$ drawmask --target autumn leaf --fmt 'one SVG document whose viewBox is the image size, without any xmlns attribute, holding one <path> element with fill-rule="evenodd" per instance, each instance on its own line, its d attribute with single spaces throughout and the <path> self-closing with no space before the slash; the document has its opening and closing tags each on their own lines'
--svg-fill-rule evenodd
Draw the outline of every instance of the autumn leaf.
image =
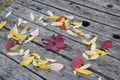
<svg viewBox="0 0 120 80">
<path fill-rule="evenodd" d="M 111 47 L 112 47 L 112 41 L 111 40 L 107 40 L 105 41 L 104 41 L 101 47 L 102 48 L 107 49 Z"/>
<path fill-rule="evenodd" d="M 67 46 L 68 45 L 64 43 L 64 39 L 62 35 L 60 34 L 59 34 L 55 37 L 54 35 L 47 39 L 48 38 L 42 38 L 41 40 L 44 44 L 45 42 L 45 44 L 44 48 L 49 50 L 58 51 L 63 48 L 66 48 Z"/>
<path fill-rule="evenodd" d="M 21 24 L 23 20 L 22 18 L 18 18 L 18 26 L 21 25 Z"/>
<path fill-rule="evenodd" d="M 77 27 L 77 28 L 82 27 L 82 22 L 73 22 L 73 25 Z"/>
<path fill-rule="evenodd" d="M 57 71 L 59 71 L 63 69 L 64 67 L 64 65 L 59 63 L 53 63 L 49 64 L 51 70 L 59 72 Z"/>
<path fill-rule="evenodd" d="M 0 24 L 0 29 L 2 29 L 7 23 L 7 21 L 2 21 Z"/>
<path fill-rule="evenodd" d="M 94 73 L 92 71 L 83 69 L 77 68 L 76 67 L 75 71 L 86 75 L 92 75 Z"/>
<path fill-rule="evenodd" d="M 79 56 L 78 56 L 74 58 L 73 59 L 71 63 L 71 66 L 73 70 L 77 68 L 80 68 L 82 66 L 83 62 L 83 57 Z"/>
<path fill-rule="evenodd" d="M 30 35 L 35 37 L 39 35 L 39 29 L 37 28 L 31 32 Z"/>
<path fill-rule="evenodd" d="M 11 10 L 10 12 L 8 12 L 5 16 L 5 17 L 9 17 L 10 14 L 11 16 L 12 12 Z"/>
<path fill-rule="evenodd" d="M 79 36 L 77 34 L 70 30 L 67 30 L 67 33 L 70 35 L 75 36 Z"/>
<path fill-rule="evenodd" d="M 33 22 L 34 19 L 34 17 L 33 13 L 30 13 L 30 18 Z"/>
</svg>

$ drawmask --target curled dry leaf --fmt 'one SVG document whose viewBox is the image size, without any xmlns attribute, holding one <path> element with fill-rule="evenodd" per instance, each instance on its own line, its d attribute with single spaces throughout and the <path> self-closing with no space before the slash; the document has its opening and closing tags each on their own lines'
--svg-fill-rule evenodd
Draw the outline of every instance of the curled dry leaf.
<svg viewBox="0 0 120 80">
<path fill-rule="evenodd" d="M 83 62 L 83 57 L 82 56 L 78 56 L 74 58 L 71 63 L 71 66 L 73 70 L 77 68 L 80 68 L 82 66 Z"/>
<path fill-rule="evenodd" d="M 48 65 L 52 68 L 49 68 L 54 71 L 59 71 L 63 69 L 64 67 L 64 65 L 59 63 L 52 63 Z"/>
<path fill-rule="evenodd" d="M 12 11 L 8 12 L 5 16 L 5 17 L 9 17 L 12 13 Z"/>
<path fill-rule="evenodd" d="M 31 32 L 30 35 L 35 37 L 39 35 L 39 29 L 37 28 Z"/>
</svg>

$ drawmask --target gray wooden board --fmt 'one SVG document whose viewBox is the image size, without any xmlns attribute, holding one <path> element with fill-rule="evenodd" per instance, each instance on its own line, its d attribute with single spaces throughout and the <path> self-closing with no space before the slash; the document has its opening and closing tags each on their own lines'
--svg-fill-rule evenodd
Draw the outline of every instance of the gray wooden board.
<svg viewBox="0 0 120 80">
<path fill-rule="evenodd" d="M 1 53 L 0 54 L 0 75 L 1 79 L 0 80 L 43 80 L 43 79 L 34 74 L 28 70 L 23 67 L 21 67 L 16 63 Z M 0 46 L 1 48 L 3 47 L 1 46 Z M 1 43 L 1 41 L 0 39 L 1 44 L 3 41 Z"/>
<path fill-rule="evenodd" d="M 33 0 L 39 2 L 40 2 L 40 3 L 48 5 L 56 8 L 67 12 L 70 13 L 71 13 L 78 16 L 83 17 L 90 20 L 98 22 L 102 24 L 104 24 L 116 27 L 120 27 L 120 17 L 113 16 L 108 14 L 97 11 L 86 7 L 81 6 L 77 4 L 71 5 L 69 5 L 69 1 L 65 0 L 64 1 L 62 0 Z"/>
<path fill-rule="evenodd" d="M 71 2 L 69 3 L 70 5 L 77 4 L 90 8 L 91 8 L 95 10 L 96 10 L 107 13 L 112 15 L 119 16 L 120 18 L 120 0 L 66 0 Z M 108 6 L 111 5 L 111 7 Z M 112 8 L 112 6 L 113 6 L 113 7 Z"/>
<path fill-rule="evenodd" d="M 71 58 L 71 59 L 77 55 L 80 55 L 84 50 L 85 52 L 86 47 L 82 45 L 80 45 L 77 43 L 76 43 L 73 41 L 66 38 L 65 41 L 65 42 L 69 44 L 69 47 L 68 48 L 64 50 L 60 50 L 59 53 L 59 54 L 64 55 Z M 115 72 L 116 71 L 116 67 L 115 69 L 114 66 L 112 68 L 112 64 L 110 64 L 112 69 L 113 70 L 115 70 L 111 72 L 113 73 L 109 72 L 107 72 L 105 71 L 106 67 L 104 69 L 105 70 L 100 70 L 98 69 L 103 69 L 103 67 L 104 66 L 106 65 L 103 65 L 102 67 L 98 65 L 95 63 L 95 62 L 99 63 L 99 61 L 91 61 L 90 63 L 93 63 L 91 64 L 96 65 L 92 68 L 98 71 L 108 75 L 109 76 L 112 74 L 113 76 L 114 73 L 113 72 Z M 45 37 L 51 36 L 52 34 L 56 34 L 56 33 L 49 31 L 39 26 L 40 30 L 40 32 L 41 32 L 39 37 L 34 40 L 39 44 L 39 43 L 43 44 L 40 42 L 40 38 Z M 13 24 L 10 24 L 11 23 L 16 22 L 18 18 L 17 18 L 13 15 L 12 15 L 6 20 L 9 22 L 10 25 L 7 26 L 13 26 Z M 110 62 L 116 60 L 118 63 L 119 61 L 115 59 L 107 56 L 106 56 L 104 61 L 104 58 L 101 60 L 102 62 L 101 61 L 100 64 L 103 63 L 101 62 L 106 63 L 107 63 L 107 62 L 109 58 L 111 58 L 111 61 Z M 38 27 L 38 26 L 31 23 L 28 25 L 33 25 L 30 27 L 36 28 L 34 27 Z M 21 25 L 20 29 L 22 27 Z M 115 64 L 117 64 L 116 62 Z M 48 33 L 50 34 L 47 34 Z M 108 63 L 109 64 L 109 61 Z"/>
<path fill-rule="evenodd" d="M 91 21 L 89 21 L 91 24 L 89 27 L 85 28 L 84 27 L 79 30 L 85 29 L 87 32 L 88 34 L 88 30 L 89 31 L 95 34 L 99 34 L 100 36 L 104 36 L 114 40 L 120 42 L 120 40 L 119 39 L 115 39 L 113 38 L 113 34 L 120 34 L 120 30 L 119 29 L 111 28 L 111 27 L 100 24 L 95 23 Z M 55 14 L 58 15 L 66 15 L 64 14 L 69 15 L 71 14 L 67 13 L 66 13 L 63 11 L 58 10 L 48 6 L 45 6 L 45 5 L 34 2 L 33 2 L 29 3 L 30 4 L 26 3 L 28 4 L 24 3 L 25 6 L 30 8 L 38 12 L 40 12 L 47 15 L 47 10 L 50 10 L 54 12 L 55 10 Z M 21 7 L 22 6 L 18 5 L 15 4 L 11 7 L 15 9 L 17 8 L 17 9 Z M 80 19 L 79 18 L 75 16 L 77 18 L 73 21 L 80 21 Z M 44 5 L 44 9 L 43 7 L 42 9 L 42 10 L 37 9 L 41 7 L 42 5 L 42 8 Z M 23 3 L 20 3 L 20 0 L 19 3 L 19 4 L 23 5 Z M 73 26 L 72 24 L 71 26 Z"/>
<path fill-rule="evenodd" d="M 39 13 L 27 8 L 26 10 L 24 6 L 24 8 L 20 8 L 19 10 L 14 10 L 14 9 L 10 7 L 11 8 L 6 9 L 6 11 L 13 11 L 13 14 L 18 15 L 16 16 L 20 17 L 24 19 L 27 19 L 29 22 L 30 20 L 29 16 L 30 12 L 33 12 L 34 16 L 35 14 L 35 19 L 36 19 L 40 16 L 46 17 L 45 16 L 45 15 Z M 49 25 L 49 27 L 43 27 L 45 28 L 54 31 L 52 32 L 61 33 L 65 36 L 72 39 L 73 40 L 77 42 L 81 42 L 81 37 L 74 37 L 67 34 L 66 33 L 65 31 L 60 29 L 56 27 L 52 27 L 52 29 Z M 119 54 L 120 47 L 118 42 L 114 41 L 113 40 L 113 45 L 111 49 L 109 49 L 110 54 L 108 55 L 111 55 L 116 58 L 120 59 Z M 99 37 L 98 40 L 98 42 L 97 43 L 99 47 L 104 40 L 108 40 L 109 39 L 103 36 L 99 36 L 95 34 L 93 34 Z M 34 23 L 40 26 L 42 26 L 40 24 L 36 23 L 35 22 L 37 21 L 34 21 Z M 83 31 L 86 33 L 87 33 L 84 29 Z M 91 34 L 92 34 L 92 32 L 88 32 Z M 4 14 L 6 14 L 5 12 Z"/>
<path fill-rule="evenodd" d="M 65 67 L 62 71 L 58 72 L 47 70 L 42 70 L 38 68 L 34 67 L 31 65 L 30 65 L 27 67 L 38 75 L 42 76 L 48 80 L 77 80 L 81 79 L 88 80 L 93 80 L 98 78 L 96 76 L 100 76 L 96 74 L 95 76 L 85 76 L 87 75 L 78 74 L 75 76 L 73 75 L 72 70 L 70 67 L 71 62 L 69 60 L 65 59 L 57 54 L 51 53 L 53 52 L 48 51 L 41 47 L 37 46 L 37 45 L 30 42 L 30 43 L 22 45 L 20 48 L 23 49 L 28 50 L 26 49 L 30 49 L 32 53 L 33 52 L 37 52 L 41 57 L 43 59 L 47 57 L 50 58 L 58 60 L 56 61 L 65 65 Z M 0 47 L 2 50 L 0 51 L 6 54 L 7 52 L 5 48 L 2 47 L 5 46 L 6 40 L 7 39 L 1 39 L 0 37 L 0 39 L 2 42 Z M 11 58 L 17 61 L 18 62 L 19 62 L 23 59 L 22 58 L 21 56 L 15 56 L 11 57 Z M 4 30 L 1 31 L 3 32 L 0 32 L 1 33 L 7 36 L 8 31 Z M 13 51 L 15 52 L 19 51 L 18 49 L 17 51 Z M 107 80 L 105 79 L 103 78 L 103 80 Z"/>
</svg>

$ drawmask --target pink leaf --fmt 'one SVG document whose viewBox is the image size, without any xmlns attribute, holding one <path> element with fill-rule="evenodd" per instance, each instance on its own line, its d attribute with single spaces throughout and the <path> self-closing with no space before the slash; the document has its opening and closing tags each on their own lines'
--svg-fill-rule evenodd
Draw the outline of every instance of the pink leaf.
<svg viewBox="0 0 120 80">
<path fill-rule="evenodd" d="M 32 36 L 38 36 L 39 34 L 39 29 L 37 28 L 29 34 Z"/>
<path fill-rule="evenodd" d="M 79 56 L 75 57 L 72 61 L 71 66 L 73 70 L 76 68 L 80 68 L 82 66 L 83 62 L 83 58 L 84 57 Z"/>
<path fill-rule="evenodd" d="M 111 40 L 107 40 L 105 41 L 104 41 L 101 47 L 105 49 L 107 49 L 111 47 L 112 47 L 112 41 Z"/>
<path fill-rule="evenodd" d="M 51 66 L 51 70 L 55 71 L 59 71 L 63 69 L 64 67 L 64 65 L 59 63 L 53 63 L 48 65 Z"/>
<path fill-rule="evenodd" d="M 14 40 L 8 40 L 6 44 L 6 49 L 8 50 L 12 47 L 14 46 Z"/>
</svg>

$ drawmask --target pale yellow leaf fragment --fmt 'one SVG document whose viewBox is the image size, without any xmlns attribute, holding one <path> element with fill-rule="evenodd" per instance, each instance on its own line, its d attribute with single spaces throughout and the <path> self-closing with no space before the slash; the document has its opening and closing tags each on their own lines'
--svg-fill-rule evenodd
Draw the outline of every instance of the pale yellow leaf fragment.
<svg viewBox="0 0 120 80">
<path fill-rule="evenodd" d="M 43 16 L 40 16 L 38 19 L 40 22 L 43 18 Z"/>
<path fill-rule="evenodd" d="M 90 67 L 92 65 L 90 64 L 86 64 L 81 67 L 79 68 L 82 69 L 86 69 Z"/>
<path fill-rule="evenodd" d="M 56 19 L 60 17 L 56 15 L 52 15 L 48 17 L 51 19 Z"/>
<path fill-rule="evenodd" d="M 19 50 L 20 55 L 23 55 L 24 53 L 24 49 L 20 49 L 20 52 Z"/>
<path fill-rule="evenodd" d="M 21 25 L 21 24 L 23 20 L 22 18 L 18 18 L 18 26 Z"/>
<path fill-rule="evenodd" d="M 55 59 L 45 58 L 47 61 L 52 62 L 56 62 L 56 60 Z"/>
<path fill-rule="evenodd" d="M 103 77 L 99 76 L 98 80 L 102 80 L 102 78 Z"/>
<path fill-rule="evenodd" d="M 91 40 L 90 40 L 89 44 L 91 44 L 95 42 L 96 42 L 97 38 L 98 37 L 95 37 Z"/>
<path fill-rule="evenodd" d="M 31 27 L 27 26 L 25 27 L 24 27 L 20 33 L 21 34 L 25 34 L 30 28 Z"/>
<path fill-rule="evenodd" d="M 51 23 L 51 26 L 62 26 L 64 24 L 61 22 L 55 22 Z"/>
<path fill-rule="evenodd" d="M 89 60 L 88 54 L 87 56 L 85 53 L 82 53 L 82 56 L 87 60 Z"/>
<path fill-rule="evenodd" d="M 70 30 L 67 30 L 67 33 L 70 35 L 75 36 L 79 36 L 77 34 Z"/>
<path fill-rule="evenodd" d="M 27 22 L 29 21 L 24 20 L 21 22 L 25 24 L 30 22 Z"/>
<path fill-rule="evenodd" d="M 25 56 L 29 55 L 30 51 L 30 49 L 28 49 L 24 52 L 24 56 Z"/>
<path fill-rule="evenodd" d="M 5 16 L 5 17 L 9 17 L 11 15 L 12 11 L 8 12 Z"/>
<path fill-rule="evenodd" d="M 86 45 L 90 45 L 88 41 L 84 39 L 83 38 L 82 43 Z"/>
<path fill-rule="evenodd" d="M 50 16 L 54 15 L 52 11 L 48 10 L 47 12 L 49 16 Z"/>
<path fill-rule="evenodd" d="M 88 50 L 84 52 L 88 55 L 92 55 L 90 56 L 95 55 L 96 55 L 96 52 L 95 51 L 91 51 Z"/>
<path fill-rule="evenodd" d="M 10 48 L 11 51 L 13 51 L 19 48 L 20 45 L 15 45 L 15 46 Z"/>
<path fill-rule="evenodd" d="M 92 56 L 91 55 L 90 60 L 94 60 L 99 58 L 99 54 L 98 56 L 97 54 Z"/>
<path fill-rule="evenodd" d="M 20 54 L 17 52 L 8 52 L 7 55 L 12 56 L 16 56 Z"/>
<path fill-rule="evenodd" d="M 33 13 L 30 13 L 30 18 L 33 22 L 34 19 L 34 17 Z"/>
<path fill-rule="evenodd" d="M 91 46 L 91 51 L 95 51 L 96 49 L 96 43 L 94 41 Z"/>
<path fill-rule="evenodd" d="M 28 38 L 24 43 L 27 43 L 31 41 L 36 37 L 32 36 Z"/>
</svg>

